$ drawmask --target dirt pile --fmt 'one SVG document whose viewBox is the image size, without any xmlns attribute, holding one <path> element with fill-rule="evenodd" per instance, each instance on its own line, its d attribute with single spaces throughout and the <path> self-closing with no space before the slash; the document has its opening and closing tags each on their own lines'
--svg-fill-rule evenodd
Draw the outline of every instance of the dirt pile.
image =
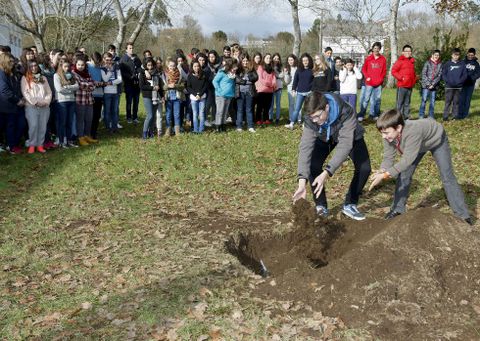
<svg viewBox="0 0 480 341">
<path fill-rule="evenodd" d="M 252 234 L 240 235 L 227 242 L 227 249 L 246 266 L 258 273 L 265 274 L 265 267 L 269 276 L 275 279 L 275 287 L 267 281 L 258 288 L 259 294 L 274 298 L 304 302 L 330 316 L 340 316 L 350 328 L 367 328 L 376 336 L 385 340 L 403 340 L 448 339 L 469 340 L 480 339 L 480 233 L 452 216 L 444 214 L 435 209 L 425 208 L 410 212 L 391 221 L 368 219 L 362 223 L 346 219 L 340 221 L 312 219 L 314 212 L 304 201 L 294 208 L 296 228 L 286 235 L 268 238 Z"/>
</svg>

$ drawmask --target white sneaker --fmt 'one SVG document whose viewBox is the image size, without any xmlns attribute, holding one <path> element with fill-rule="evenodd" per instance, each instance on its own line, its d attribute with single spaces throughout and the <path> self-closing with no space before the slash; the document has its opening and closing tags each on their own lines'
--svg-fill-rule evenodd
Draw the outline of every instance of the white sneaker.
<svg viewBox="0 0 480 341">
<path fill-rule="evenodd" d="M 256 132 L 254 128 L 249 128 L 248 131 L 252 133 L 255 133 Z"/>
<path fill-rule="evenodd" d="M 118 123 L 117 122 L 117 127 L 118 129 L 122 129 L 124 127 L 122 126 Z"/>
<path fill-rule="evenodd" d="M 213 125 L 207 120 L 206 120 L 204 125 L 206 126 L 204 127 L 210 127 Z"/>
<path fill-rule="evenodd" d="M 5 152 L 6 151 L 1 145 L 0 148 L 0 153 Z"/>
<path fill-rule="evenodd" d="M 236 131 L 238 132 L 242 132 L 243 131 L 242 128 L 237 128 Z"/>
<path fill-rule="evenodd" d="M 226 122 L 227 123 L 231 123 L 232 122 L 232 118 L 231 117 L 227 117 Z"/>
<path fill-rule="evenodd" d="M 362 122 L 364 119 L 364 117 L 358 117 L 357 120 L 358 122 Z"/>
<path fill-rule="evenodd" d="M 285 127 L 291 130 L 293 130 L 294 126 L 293 122 L 290 123 L 285 125 Z"/>
</svg>

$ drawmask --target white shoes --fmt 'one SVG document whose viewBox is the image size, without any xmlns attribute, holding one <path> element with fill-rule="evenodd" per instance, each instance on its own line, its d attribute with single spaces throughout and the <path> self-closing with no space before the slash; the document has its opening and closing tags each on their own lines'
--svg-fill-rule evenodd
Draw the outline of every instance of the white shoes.
<svg viewBox="0 0 480 341">
<path fill-rule="evenodd" d="M 256 132 L 254 128 L 249 128 L 248 131 L 252 133 L 255 133 Z"/>
<path fill-rule="evenodd" d="M 285 125 L 285 127 L 291 130 L 293 130 L 294 126 L 293 122 L 290 123 Z"/>
</svg>

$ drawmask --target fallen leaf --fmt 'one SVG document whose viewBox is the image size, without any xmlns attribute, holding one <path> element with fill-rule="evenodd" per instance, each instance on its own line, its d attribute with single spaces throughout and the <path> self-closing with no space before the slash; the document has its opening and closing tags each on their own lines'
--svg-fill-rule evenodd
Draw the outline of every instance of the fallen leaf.
<svg viewBox="0 0 480 341">
<path fill-rule="evenodd" d="M 92 307 L 92 303 L 88 302 L 85 302 L 81 304 L 82 309 L 87 310 L 91 309 Z"/>
</svg>

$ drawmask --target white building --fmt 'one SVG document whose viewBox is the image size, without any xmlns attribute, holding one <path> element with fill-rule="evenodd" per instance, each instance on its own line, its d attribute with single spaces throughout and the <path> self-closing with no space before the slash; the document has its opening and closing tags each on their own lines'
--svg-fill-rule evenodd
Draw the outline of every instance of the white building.
<svg viewBox="0 0 480 341">
<path fill-rule="evenodd" d="M 346 36 L 340 36 L 336 37 L 324 37 L 322 40 L 323 49 L 325 49 L 327 46 L 332 48 L 333 52 L 333 56 L 339 56 L 343 58 L 351 58 L 357 62 L 362 64 L 368 51 L 366 51 L 362 44 L 356 39 L 352 37 Z M 368 40 L 370 46 L 375 42 L 381 42 L 383 47 L 385 39 L 382 37 L 373 37 Z"/>
<path fill-rule="evenodd" d="M 23 35 L 21 31 L 16 27 L 7 21 L 5 17 L 0 16 L 0 45 L 8 46 L 12 49 L 12 54 L 16 57 L 20 57 L 22 51 Z"/>
</svg>

